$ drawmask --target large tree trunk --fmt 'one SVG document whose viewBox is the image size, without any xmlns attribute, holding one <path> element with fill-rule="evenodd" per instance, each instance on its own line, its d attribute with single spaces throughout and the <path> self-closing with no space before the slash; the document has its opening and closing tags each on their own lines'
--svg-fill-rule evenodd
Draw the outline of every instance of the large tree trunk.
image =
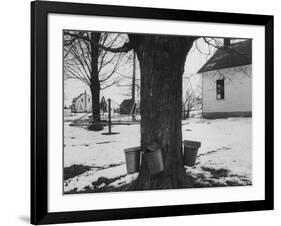
<svg viewBox="0 0 281 226">
<path fill-rule="evenodd" d="M 136 77 L 135 79 L 136 75 L 136 54 L 134 50 L 133 53 L 133 69 L 132 84 L 132 105 L 133 103 L 132 108 L 133 108 L 132 115 L 132 121 L 135 121 L 136 119 L 136 109 L 135 102 L 136 104 L 135 97 L 135 81 Z"/>
<path fill-rule="evenodd" d="M 92 97 L 92 111 L 93 121 L 94 123 L 99 122 L 100 122 L 100 108 L 99 104 L 100 105 L 99 101 L 100 97 L 100 89 L 99 84 L 93 83 L 92 83 L 90 88 Z"/>
<path fill-rule="evenodd" d="M 100 122 L 100 86 L 98 69 L 98 65 L 99 47 L 96 43 L 99 43 L 101 35 L 99 32 L 91 32 L 91 74 L 90 87 L 92 98 L 92 108 L 93 122 Z"/>
<path fill-rule="evenodd" d="M 143 158 L 140 173 L 138 178 L 132 186 L 133 190 L 161 189 L 180 188 L 191 187 L 191 185 L 185 173 L 183 160 L 181 123 L 182 113 L 182 76 L 184 71 L 184 67 L 187 54 L 193 44 L 194 38 L 190 37 L 160 36 L 143 36 L 142 38 L 138 40 L 136 51 L 140 63 L 141 77 L 141 145 L 142 151 L 147 151 L 147 147 L 153 143 L 157 143 L 161 148 L 164 165 L 164 171 L 155 175 L 150 174 L 146 161 Z"/>
</svg>

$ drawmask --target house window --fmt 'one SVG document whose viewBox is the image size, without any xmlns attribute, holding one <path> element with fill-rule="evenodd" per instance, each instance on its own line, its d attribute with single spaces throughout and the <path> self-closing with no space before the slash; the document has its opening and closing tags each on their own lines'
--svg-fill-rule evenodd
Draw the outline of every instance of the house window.
<svg viewBox="0 0 281 226">
<path fill-rule="evenodd" d="M 81 102 L 83 102 L 83 98 L 81 98 Z"/>
<path fill-rule="evenodd" d="M 220 100 L 224 99 L 224 79 L 219 79 L 221 80 L 217 80 L 216 83 L 216 96 L 218 100 Z"/>
<path fill-rule="evenodd" d="M 88 98 L 88 102 L 90 103 L 90 98 Z"/>
</svg>

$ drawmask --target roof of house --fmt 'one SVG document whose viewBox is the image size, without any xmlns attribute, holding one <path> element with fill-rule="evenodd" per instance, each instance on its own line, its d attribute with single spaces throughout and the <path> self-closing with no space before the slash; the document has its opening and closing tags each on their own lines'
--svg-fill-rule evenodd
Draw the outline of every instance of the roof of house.
<svg viewBox="0 0 281 226">
<path fill-rule="evenodd" d="M 106 105 L 107 105 L 107 102 L 104 96 L 101 98 L 101 99 L 100 103 Z"/>
<path fill-rule="evenodd" d="M 80 94 L 76 97 L 72 99 L 72 103 L 76 102 L 78 99 L 84 95 L 85 95 L 85 92 L 84 92 Z M 91 97 L 87 92 L 86 95 L 87 97 Z"/>
<path fill-rule="evenodd" d="M 121 104 L 124 103 L 130 103 L 134 100 L 130 99 L 124 99 Z"/>
<path fill-rule="evenodd" d="M 83 94 L 84 96 L 84 93 L 81 93 L 81 94 L 74 98 L 73 97 L 72 103 L 76 102 Z"/>
<path fill-rule="evenodd" d="M 133 100 L 131 99 L 124 99 L 120 105 L 124 106 L 131 105 L 133 104 Z"/>
<path fill-rule="evenodd" d="M 218 49 L 215 53 L 202 67 L 198 72 L 199 73 L 226 68 L 235 67 L 245 65 L 252 64 L 252 40 L 246 40 L 246 41 L 234 43 L 224 48 Z"/>
</svg>

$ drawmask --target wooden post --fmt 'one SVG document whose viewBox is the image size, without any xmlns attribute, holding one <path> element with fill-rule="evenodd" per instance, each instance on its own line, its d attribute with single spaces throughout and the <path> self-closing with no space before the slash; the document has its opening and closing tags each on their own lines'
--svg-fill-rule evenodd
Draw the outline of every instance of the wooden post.
<svg viewBox="0 0 281 226">
<path fill-rule="evenodd" d="M 112 99 L 108 98 L 108 133 L 111 134 L 111 100 Z"/>
<path fill-rule="evenodd" d="M 111 100 L 112 99 L 108 98 L 108 132 L 106 133 L 101 133 L 104 135 L 111 135 L 120 134 L 117 132 L 112 132 L 111 129 L 112 125 L 111 118 Z"/>
</svg>

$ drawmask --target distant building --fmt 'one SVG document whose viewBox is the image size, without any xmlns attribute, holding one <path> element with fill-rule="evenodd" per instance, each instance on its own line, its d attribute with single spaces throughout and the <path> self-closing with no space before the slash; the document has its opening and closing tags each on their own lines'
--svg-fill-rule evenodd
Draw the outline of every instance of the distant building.
<svg viewBox="0 0 281 226">
<path fill-rule="evenodd" d="M 131 114 L 129 113 L 134 112 L 132 108 L 133 108 L 133 100 L 131 99 L 125 99 L 120 105 L 120 114 Z"/>
<path fill-rule="evenodd" d="M 198 73 L 202 74 L 202 113 L 204 118 L 217 118 L 251 116 L 252 114 L 252 41 L 250 40 L 234 43 L 226 42 L 229 44 L 224 48 L 218 49 L 215 53 L 198 72 Z"/>
<path fill-rule="evenodd" d="M 92 99 L 90 95 L 86 93 L 86 91 L 83 93 L 82 93 L 78 96 L 73 99 L 72 102 L 71 108 L 72 112 L 76 113 L 87 112 L 91 112 L 92 110 Z"/>
</svg>

